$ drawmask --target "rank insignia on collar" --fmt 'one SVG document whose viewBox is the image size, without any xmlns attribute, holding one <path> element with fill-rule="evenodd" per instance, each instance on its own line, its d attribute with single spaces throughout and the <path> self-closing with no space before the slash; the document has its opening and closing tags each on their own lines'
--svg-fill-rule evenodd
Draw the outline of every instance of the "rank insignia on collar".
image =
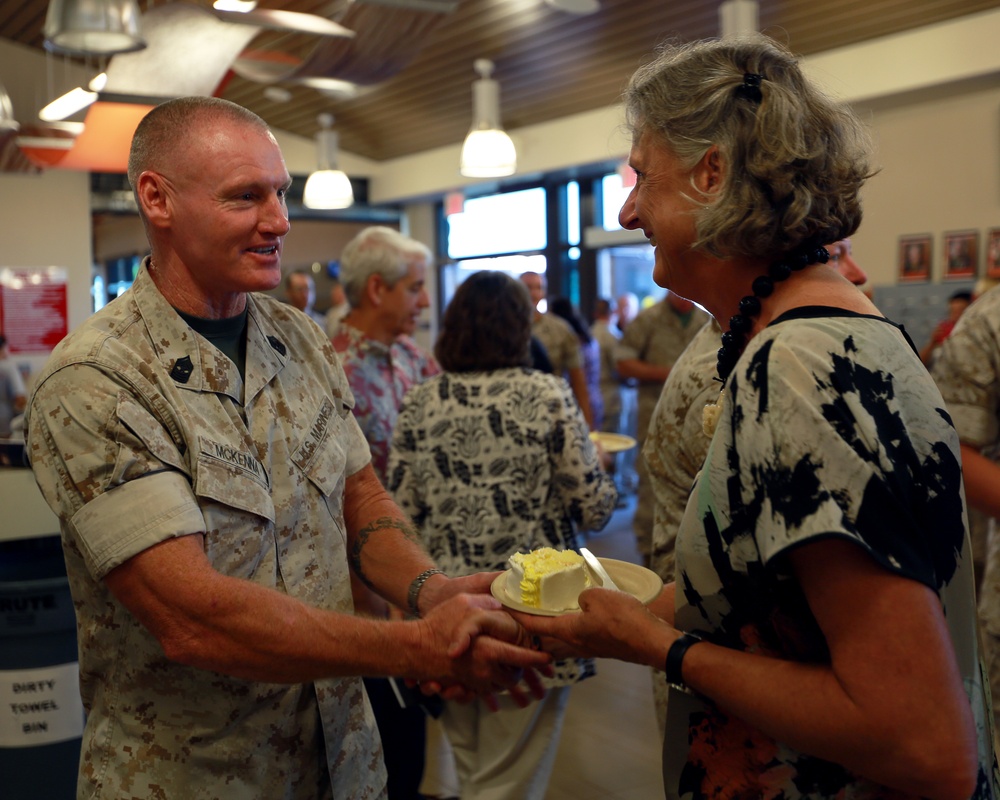
<svg viewBox="0 0 1000 800">
<path fill-rule="evenodd" d="M 286 355 L 287 350 L 285 345 L 279 340 L 276 337 L 268 335 L 267 339 L 273 349 L 283 356 Z"/>
<path fill-rule="evenodd" d="M 190 356 L 185 356 L 176 360 L 170 372 L 170 377 L 174 380 L 183 384 L 187 383 L 193 371 L 193 365 Z"/>
</svg>

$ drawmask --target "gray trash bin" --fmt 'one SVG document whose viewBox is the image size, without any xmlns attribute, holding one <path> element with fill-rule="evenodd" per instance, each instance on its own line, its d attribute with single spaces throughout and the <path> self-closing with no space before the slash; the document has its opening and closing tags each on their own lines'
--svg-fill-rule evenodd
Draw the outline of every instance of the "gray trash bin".
<svg viewBox="0 0 1000 800">
<path fill-rule="evenodd" d="M 72 800 L 75 796 L 84 715 L 79 697 L 78 664 L 75 618 L 59 536 L 0 542 L 0 771 L 3 800 Z"/>
</svg>

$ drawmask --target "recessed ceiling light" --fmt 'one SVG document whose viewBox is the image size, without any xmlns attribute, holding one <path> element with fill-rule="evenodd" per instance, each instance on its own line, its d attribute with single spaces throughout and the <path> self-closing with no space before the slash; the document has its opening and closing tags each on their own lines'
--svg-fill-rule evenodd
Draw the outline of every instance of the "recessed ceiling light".
<svg viewBox="0 0 1000 800">
<path fill-rule="evenodd" d="M 241 13 L 247 13 L 255 9 L 257 4 L 256 0 L 215 0 L 213 6 L 216 10 L 225 11 L 229 11 Z"/>
<path fill-rule="evenodd" d="M 276 103 L 284 103 L 290 101 L 292 98 L 292 93 L 288 90 L 282 87 L 276 86 L 269 86 L 263 89 L 264 96 L 269 100 Z"/>
<path fill-rule="evenodd" d="M 600 6 L 598 0 L 544 0 L 545 3 L 551 7 L 570 14 L 579 15 L 585 15 L 593 13 L 599 10 Z"/>
</svg>

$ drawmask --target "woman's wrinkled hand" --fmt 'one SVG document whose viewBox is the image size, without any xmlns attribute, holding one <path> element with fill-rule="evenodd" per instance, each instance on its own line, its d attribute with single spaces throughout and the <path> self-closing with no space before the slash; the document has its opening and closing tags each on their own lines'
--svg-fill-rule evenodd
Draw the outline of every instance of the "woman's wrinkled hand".
<svg viewBox="0 0 1000 800">
<path fill-rule="evenodd" d="M 598 588 L 590 588 L 581 593 L 579 600 L 581 611 L 550 617 L 511 611 L 512 616 L 530 633 L 541 638 L 541 648 L 558 658 L 575 657 L 605 657 L 647 664 L 649 650 L 648 641 L 668 626 L 654 615 L 639 601 L 628 593 Z"/>
</svg>

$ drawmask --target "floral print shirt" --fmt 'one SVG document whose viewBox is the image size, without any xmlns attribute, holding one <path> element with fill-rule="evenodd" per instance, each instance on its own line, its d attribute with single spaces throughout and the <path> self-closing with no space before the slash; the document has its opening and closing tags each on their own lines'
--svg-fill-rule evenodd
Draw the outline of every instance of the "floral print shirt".
<svg viewBox="0 0 1000 800">
<path fill-rule="evenodd" d="M 373 468 L 385 486 L 389 448 L 399 409 L 405 395 L 413 386 L 440 372 L 440 368 L 433 356 L 421 348 L 410 337 L 400 336 L 389 346 L 369 337 L 343 320 L 332 340 L 334 348 L 340 355 L 342 364 L 355 398 L 354 414 L 370 446 Z"/>
<path fill-rule="evenodd" d="M 802 592 L 778 558 L 795 545 L 832 536 L 855 542 L 884 568 L 928 586 L 940 597 L 977 727 L 980 752 L 980 776 L 974 798 L 1000 798 L 986 679 L 978 648 L 975 604 L 958 439 L 937 389 L 901 330 L 886 320 L 830 308 L 809 307 L 785 314 L 752 339 L 728 382 L 723 412 L 677 536 L 676 623 L 680 629 L 700 632 L 716 644 L 801 661 L 830 663 L 826 644 Z M 901 796 L 832 763 L 791 749 L 707 701 L 672 690 L 669 702 L 663 766 L 668 798 L 880 798 Z"/>
<path fill-rule="evenodd" d="M 405 398 L 394 435 L 390 460 L 388 488 L 404 511 L 412 517 L 435 563 L 451 576 L 506 569 L 508 556 L 545 546 L 577 550 L 577 529 L 601 530 L 610 518 L 618 497 L 611 477 L 602 470 L 585 421 L 565 380 L 527 368 L 510 368 L 488 372 L 444 373 L 414 388 Z M 570 661 L 558 676 L 566 683 L 577 672 Z M 579 662 L 589 675 L 591 662 Z"/>
</svg>

